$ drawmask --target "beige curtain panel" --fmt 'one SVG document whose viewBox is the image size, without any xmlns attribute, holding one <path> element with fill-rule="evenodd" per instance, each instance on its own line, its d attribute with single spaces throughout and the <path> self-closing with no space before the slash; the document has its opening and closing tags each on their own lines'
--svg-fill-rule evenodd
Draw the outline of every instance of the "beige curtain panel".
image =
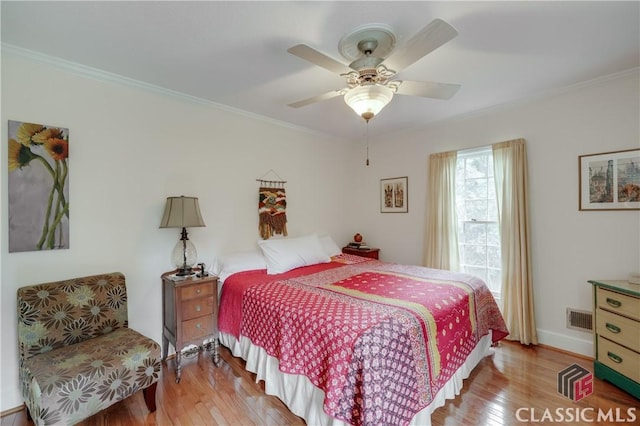
<svg viewBox="0 0 640 426">
<path fill-rule="evenodd" d="M 502 284 L 501 295 L 503 314 L 510 333 L 507 339 L 519 341 L 524 344 L 538 344 L 535 320 L 530 253 L 529 214 L 526 147 L 524 139 L 517 139 L 492 145 L 497 199 L 502 252 Z"/>
<path fill-rule="evenodd" d="M 427 192 L 427 204 L 425 245 L 424 266 L 432 268 L 458 271 L 459 267 L 458 237 L 457 226 L 455 188 L 455 181 L 457 154 L 454 150 L 450 152 L 431 154 L 429 160 L 429 165 Z"/>
</svg>

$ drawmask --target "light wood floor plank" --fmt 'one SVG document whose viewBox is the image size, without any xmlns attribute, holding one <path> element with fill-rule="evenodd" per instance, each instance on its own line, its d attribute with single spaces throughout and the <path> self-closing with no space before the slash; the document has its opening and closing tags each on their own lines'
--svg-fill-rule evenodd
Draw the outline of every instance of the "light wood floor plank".
<svg viewBox="0 0 640 426">
<path fill-rule="evenodd" d="M 226 426 L 247 425 L 305 425 L 304 421 L 290 412 L 279 399 L 265 394 L 263 383 L 255 383 L 255 375 L 244 370 L 245 362 L 231 355 L 228 349 L 221 348 L 222 362 L 219 368 L 214 367 L 208 354 L 183 359 L 182 378 L 180 384 L 175 383 L 174 361 L 170 359 L 163 366 L 162 375 L 157 388 L 157 412 L 149 414 L 141 392 L 82 422 L 80 426 L 111 426 L 148 425 L 169 426 L 220 425 Z M 545 409 L 600 409 L 606 411 L 619 409 L 622 413 L 640 405 L 640 401 L 606 382 L 594 378 L 594 394 L 574 403 L 556 391 L 557 372 L 574 363 L 593 371 L 591 360 L 543 347 L 525 347 L 518 344 L 507 342 L 494 349 L 494 354 L 483 359 L 467 380 L 461 394 L 432 413 L 433 426 L 517 425 L 516 410 L 523 407 L 534 409 L 540 416 Z M 1 426 L 31 426 L 24 409 L 0 418 Z M 640 409 L 636 409 L 635 414 L 640 420 Z M 606 422 L 594 422 L 590 425 L 608 424 Z"/>
</svg>

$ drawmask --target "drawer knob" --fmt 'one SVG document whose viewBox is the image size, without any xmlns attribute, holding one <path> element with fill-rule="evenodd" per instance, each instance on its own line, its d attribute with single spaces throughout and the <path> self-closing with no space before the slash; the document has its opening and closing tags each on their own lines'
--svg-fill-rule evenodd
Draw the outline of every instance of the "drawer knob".
<svg viewBox="0 0 640 426">
<path fill-rule="evenodd" d="M 611 352 L 607 352 L 607 355 L 609 359 L 616 363 L 622 363 L 623 361 L 623 359 L 619 356 Z"/>
<path fill-rule="evenodd" d="M 196 305 L 195 311 L 196 310 L 198 312 L 202 311 L 201 310 L 201 306 L 200 305 Z"/>
<path fill-rule="evenodd" d="M 197 323 L 196 326 L 197 329 L 200 329 L 201 328 L 201 324 L 199 323 Z"/>
<path fill-rule="evenodd" d="M 613 324 L 607 323 L 606 324 L 606 328 L 611 332 L 616 334 L 621 332 L 621 329 L 617 326 Z"/>
<path fill-rule="evenodd" d="M 613 307 L 618 308 L 623 304 L 619 301 L 608 297 L 606 299 L 607 304 Z"/>
<path fill-rule="evenodd" d="M 199 288 L 197 289 L 196 290 L 196 294 L 200 294 L 201 293 L 201 289 Z"/>
</svg>

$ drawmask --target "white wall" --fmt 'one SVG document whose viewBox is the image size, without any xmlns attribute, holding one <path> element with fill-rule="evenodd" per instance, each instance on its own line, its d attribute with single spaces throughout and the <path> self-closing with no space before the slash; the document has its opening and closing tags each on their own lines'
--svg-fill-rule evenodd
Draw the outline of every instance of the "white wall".
<svg viewBox="0 0 640 426">
<path fill-rule="evenodd" d="M 630 72 L 575 87 L 554 95 L 527 102 L 477 113 L 460 119 L 443 122 L 421 129 L 408 130 L 402 134 L 384 135 L 371 141 L 370 151 L 371 163 L 369 167 L 354 167 L 351 178 L 352 208 L 359 213 L 352 230 L 361 232 L 369 244 L 381 248 L 381 259 L 394 262 L 422 264 L 427 162 L 431 153 L 476 147 L 521 137 L 527 140 L 530 192 L 533 276 L 537 326 L 541 343 L 590 356 L 592 352 L 591 334 L 568 329 L 565 325 L 565 309 L 569 307 L 589 310 L 591 305 L 591 287 L 586 281 L 590 279 L 626 279 L 631 271 L 640 271 L 640 211 L 578 211 L 578 156 L 640 147 L 640 94 L 638 70 Z M 379 178 L 409 176 L 409 214 L 379 214 Z M 352 165 L 365 160 L 361 144 L 352 150 Z M 375 118 L 371 123 L 370 134 L 374 134 Z"/>
<path fill-rule="evenodd" d="M 1 293 L 0 412 L 22 404 L 18 383 L 18 356 L 16 330 L 16 291 L 19 286 L 104 272 L 123 271 L 128 281 L 130 326 L 161 342 L 161 273 L 171 269 L 170 254 L 179 236 L 179 229 L 158 229 L 166 196 L 185 195 L 198 196 L 206 227 L 189 229 L 190 238 L 197 247 L 200 259 L 209 265 L 214 256 L 224 252 L 255 247 L 259 237 L 257 223 L 258 179 L 272 169 L 287 182 L 289 235 L 299 235 L 316 231 L 329 233 L 340 243 L 351 237 L 343 224 L 345 200 L 339 190 L 346 177 L 345 143 L 232 112 L 210 105 L 173 97 L 129 85 L 92 78 L 30 58 L 2 51 L 2 201 Z M 7 120 L 27 121 L 70 128 L 70 250 L 8 253 L 6 212 L 8 202 L 5 185 L 7 174 Z"/>
</svg>

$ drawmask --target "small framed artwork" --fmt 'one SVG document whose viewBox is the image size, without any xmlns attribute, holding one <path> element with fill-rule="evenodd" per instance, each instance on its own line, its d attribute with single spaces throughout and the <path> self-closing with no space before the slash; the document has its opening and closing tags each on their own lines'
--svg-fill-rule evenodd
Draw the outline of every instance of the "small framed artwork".
<svg viewBox="0 0 640 426">
<path fill-rule="evenodd" d="M 394 178 L 380 179 L 380 209 L 381 213 L 408 213 L 408 177 L 398 177 Z"/>
<path fill-rule="evenodd" d="M 579 210 L 640 210 L 640 148 L 627 150 L 579 156 Z"/>
</svg>

